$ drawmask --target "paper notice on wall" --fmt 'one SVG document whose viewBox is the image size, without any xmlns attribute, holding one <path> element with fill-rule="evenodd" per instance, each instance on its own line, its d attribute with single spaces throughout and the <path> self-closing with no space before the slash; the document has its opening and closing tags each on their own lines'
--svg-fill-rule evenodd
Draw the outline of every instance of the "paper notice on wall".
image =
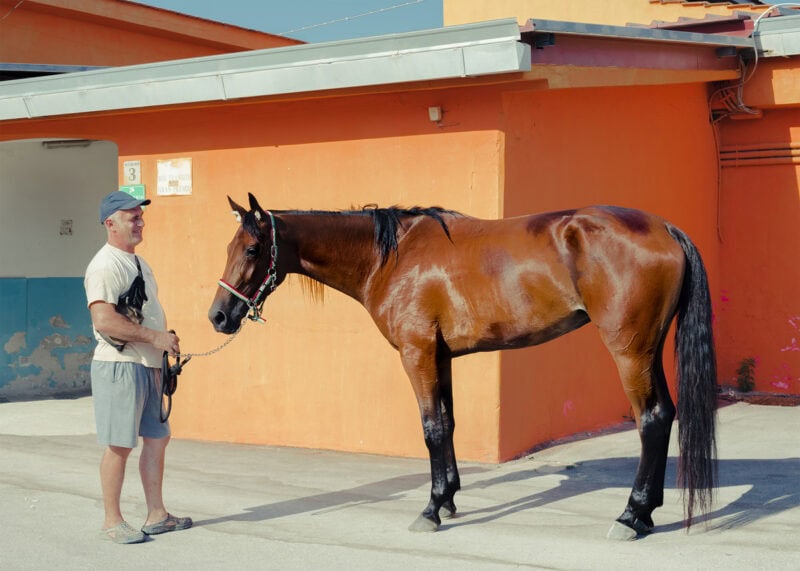
<svg viewBox="0 0 800 571">
<path fill-rule="evenodd" d="M 159 196 L 182 195 L 192 195 L 192 158 L 177 158 L 179 159 L 157 160 L 157 193 Z"/>
</svg>

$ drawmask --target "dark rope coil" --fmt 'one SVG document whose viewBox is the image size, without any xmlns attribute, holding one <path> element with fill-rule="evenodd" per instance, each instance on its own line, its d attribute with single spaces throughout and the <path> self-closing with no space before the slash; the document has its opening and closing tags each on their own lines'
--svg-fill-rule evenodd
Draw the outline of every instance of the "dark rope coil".
<svg viewBox="0 0 800 571">
<path fill-rule="evenodd" d="M 172 407 L 172 397 L 177 389 L 178 376 L 182 371 L 183 366 L 191 360 L 192 354 L 181 360 L 180 353 L 176 354 L 175 359 L 175 363 L 171 365 L 168 352 L 164 351 L 162 356 L 161 377 L 162 394 L 167 397 L 167 408 L 165 412 L 162 404 L 160 415 L 160 420 L 163 424 L 168 420 Z M 174 329 L 169 332 L 175 334 Z"/>
</svg>

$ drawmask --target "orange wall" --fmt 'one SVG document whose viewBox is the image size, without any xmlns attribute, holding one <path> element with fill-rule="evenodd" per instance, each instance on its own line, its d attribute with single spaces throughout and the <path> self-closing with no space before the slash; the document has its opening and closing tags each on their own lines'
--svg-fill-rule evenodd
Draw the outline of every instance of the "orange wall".
<svg viewBox="0 0 800 571">
<path fill-rule="evenodd" d="M 225 246 L 236 228 L 224 195 L 243 203 L 252 191 L 266 208 L 336 209 L 367 204 L 441 205 L 486 219 L 604 202 L 639 207 L 668 217 L 692 235 L 705 255 L 713 287 L 719 278 L 714 226 L 707 223 L 715 218 L 713 140 L 704 120 L 703 86 L 503 92 L 501 85 L 479 88 L 239 105 L 100 117 L 17 122 L 2 137 L 77 137 L 113 139 L 120 148 L 120 161 L 141 159 L 143 180 L 154 203 L 147 211 L 146 238 L 141 250 L 159 275 L 163 302 L 186 352 L 201 352 L 217 346 L 224 338 L 213 331 L 205 316 L 225 260 Z M 178 437 L 425 456 L 416 402 L 397 356 L 355 301 L 328 289 L 324 304 L 313 303 L 295 282 L 282 286 L 266 304 L 267 326 L 248 324 L 238 338 L 220 353 L 195 359 L 183 373 L 173 415 L 174 432 Z M 506 460 L 546 440 L 619 421 L 629 412 L 613 363 L 591 325 L 542 347 L 465 357 L 455 360 L 456 443 L 460 458 L 483 461 Z M 192 157 L 194 194 L 189 197 L 155 197 L 157 159 Z M 441 126 L 428 121 L 427 106 L 440 105 L 446 111 Z"/>
<path fill-rule="evenodd" d="M 78 2 L 66 0 L 30 0 L 20 3 L 16 0 L 0 0 L 0 15 L 5 16 L 0 26 L 0 62 L 98 66 L 116 66 L 185 58 L 255 49 L 292 45 L 302 42 L 186 16 L 129 2 L 114 0 L 82 0 Z"/>
<path fill-rule="evenodd" d="M 160 149 L 156 140 L 143 145 L 120 142 L 122 159 L 141 158 L 148 185 L 155 185 L 154 159 L 192 154 L 194 161 L 195 196 L 159 199 L 148 214 L 148 223 L 159 230 L 159 242 L 182 246 L 172 253 L 151 241 L 144 253 L 163 269 L 182 259 L 184 266 L 163 297 L 187 351 L 204 350 L 220 344 L 222 337 L 212 331 L 206 315 L 225 261 L 225 247 L 236 227 L 225 197 L 226 193 L 243 204 L 252 191 L 265 208 L 342 209 L 373 203 L 384 205 L 440 204 L 483 217 L 497 217 L 500 179 L 498 149 L 503 139 L 497 129 L 471 130 L 479 112 L 458 100 L 444 102 L 459 129 L 437 128 L 426 116 L 431 94 L 410 94 L 304 103 L 243 106 L 223 111 L 215 109 L 142 119 L 141 129 L 182 134 Z M 315 304 L 303 295 L 297 282 L 282 286 L 266 304 L 266 326 L 248 324 L 239 337 L 221 353 L 188 367 L 176 405 L 174 428 L 182 437 L 419 456 L 426 456 L 417 406 L 396 352 L 386 343 L 360 304 L 330 289 L 323 304 Z M 458 360 L 454 365 L 456 415 L 460 420 L 456 441 L 463 458 L 496 461 L 499 356 L 481 355 Z"/>
<path fill-rule="evenodd" d="M 443 0 L 443 19 L 446 26 L 510 17 L 516 17 L 521 24 L 530 19 L 543 19 L 625 26 L 628 22 L 648 25 L 654 21 L 676 21 L 680 18 L 703 19 L 706 15 L 733 16 L 735 12 L 760 14 L 764 7 L 751 7 L 735 3 L 716 5 L 709 5 L 704 2 L 678 2 L 667 0 L 660 2 L 648 0 L 570 0 L 566 1 L 542 0 Z"/>
<path fill-rule="evenodd" d="M 154 203 L 146 211 L 146 238 L 140 250 L 155 269 L 171 326 L 181 335 L 184 352 L 202 352 L 217 346 L 224 337 L 214 333 L 206 315 L 224 264 L 225 248 L 236 227 L 225 195 L 244 203 L 252 191 L 266 208 L 341 209 L 372 203 L 383 205 L 442 205 L 489 219 L 500 216 L 503 134 L 498 130 L 499 96 L 490 104 L 466 92 L 435 91 L 271 104 L 231 105 L 191 110 L 24 122 L 4 125 L 1 138 L 70 137 L 114 139 L 120 150 L 119 161 L 142 160 L 143 181 Z M 330 289 L 321 305 L 306 298 L 297 282 L 288 282 L 266 304 L 267 325 L 248 324 L 238 338 L 219 354 L 194 360 L 182 375 L 171 421 L 177 437 L 426 456 L 417 404 L 396 352 L 386 343 L 360 304 Z M 499 354 L 493 353 L 459 358 L 454 364 L 456 414 L 459 424 L 456 441 L 462 459 L 497 461 Z M 193 195 L 189 197 L 155 197 L 157 159 L 192 157 L 193 161 Z M 440 126 L 428 121 L 428 105 L 442 105 L 446 119 Z"/>
<path fill-rule="evenodd" d="M 776 390 L 774 379 L 790 379 L 797 368 L 791 299 L 797 284 L 792 245 L 797 243 L 798 171 L 791 164 L 723 170 L 720 218 L 723 243 L 718 243 L 717 162 L 703 85 L 537 90 L 538 83 L 510 85 L 426 90 L 299 101 L 231 102 L 192 108 L 2 123 L 1 140 L 42 137 L 106 139 L 118 144 L 120 161 L 139 159 L 150 199 L 143 252 L 158 274 L 165 308 L 186 352 L 201 352 L 219 345 L 223 337 L 214 333 L 205 316 L 225 259 L 225 247 L 235 228 L 225 196 L 244 202 L 252 191 L 266 208 L 338 209 L 367 204 L 441 205 L 487 219 L 605 202 L 636 207 L 664 216 L 684 229 L 698 243 L 709 272 L 716 314 L 720 373 L 726 378 L 745 355 L 759 357 L 759 389 Z M 288 282 L 266 303 L 267 326 L 250 325 L 221 353 L 193 360 L 182 376 L 172 419 L 176 437 L 426 456 L 416 403 L 398 358 L 357 303 L 331 290 L 321 305 L 308 300 L 296 283 Z M 541 347 L 458 358 L 454 364 L 457 451 L 464 460 L 495 461 L 512 458 L 538 443 L 621 420 L 629 411 L 612 361 L 591 325 Z M 510 15 L 510 5 L 523 6 L 518 16 L 623 23 L 596 19 L 589 10 L 624 14 L 627 21 L 650 21 L 628 9 L 588 0 L 566 3 L 522 2 L 464 3 L 445 1 L 445 21 L 455 6 L 482 8 L 477 20 Z M 720 137 L 723 145 L 793 140 L 798 111 L 766 112 L 763 121 L 722 123 Z M 157 159 L 193 158 L 193 196 L 155 196 Z M 67 0 L 30 0 L 3 22 L 4 32 L 23 42 L 26 10 L 48 13 Z M 49 63 L 104 64 L 102 59 L 86 61 L 87 47 L 65 38 L 63 62 L 44 52 L 37 55 Z M 427 120 L 427 106 L 442 105 L 445 120 L 439 126 Z M 138 62 L 157 55 L 144 39 L 133 55 Z M 152 43 L 177 57 L 171 36 Z M 685 5 L 642 3 L 649 8 L 686 10 Z M 672 371 L 671 342 L 665 349 L 666 371 Z M 91 0 L 86 7 L 128 5 Z M 106 43 L 122 37 L 106 31 Z M 566 9 L 586 11 L 571 19 Z M 51 28 L 58 38 L 64 22 Z M 792 380 L 786 392 L 800 392 Z"/>
<path fill-rule="evenodd" d="M 796 156 L 800 141 L 800 109 L 767 109 L 761 119 L 725 121 L 721 125 L 720 134 L 724 150 L 733 148 L 744 150 L 767 146 L 771 148 L 772 159 L 760 159 L 754 165 L 745 160 L 740 165 L 722 169 L 721 219 L 722 223 L 722 302 L 719 314 L 720 330 L 720 375 L 722 381 L 735 386 L 736 369 L 744 358 L 756 358 L 756 390 L 800 395 L 800 305 L 797 301 L 797 293 L 800 288 L 800 268 L 797 251 L 800 240 L 800 166 Z M 795 101 L 799 97 L 795 87 Z"/>
<path fill-rule="evenodd" d="M 180 333 L 184 352 L 202 352 L 217 346 L 224 338 L 213 331 L 205 316 L 225 260 L 225 246 L 236 228 L 224 195 L 243 203 L 252 191 L 266 208 L 337 209 L 368 204 L 441 205 L 486 219 L 604 202 L 639 207 L 663 215 L 685 229 L 701 246 L 714 287 L 718 280 L 713 142 L 705 117 L 703 86 L 504 92 L 502 85 L 317 100 L 212 106 L 204 108 L 4 124 L 3 138 L 68 137 L 112 139 L 119 145 L 120 160 L 141 159 L 143 177 L 153 204 L 147 211 L 146 239 L 141 250 L 157 272 L 171 325 Z M 182 375 L 172 420 L 176 437 L 420 456 L 426 456 L 416 403 L 397 356 L 356 302 L 330 289 L 323 304 L 311 302 L 295 281 L 282 286 L 266 304 L 267 326 L 248 324 L 238 338 L 220 353 L 194 360 Z M 497 461 L 508 459 L 543 441 L 622 420 L 628 409 L 611 359 L 591 325 L 539 348 L 464 357 L 454 361 L 457 451 L 464 460 Z M 156 159 L 193 158 L 193 196 L 155 197 Z M 441 126 L 428 121 L 427 106 L 440 105 L 446 111 Z"/>
<path fill-rule="evenodd" d="M 719 247 L 716 237 L 716 170 L 713 133 L 707 122 L 706 91 L 702 84 L 659 87 L 514 92 L 504 98 L 507 122 L 505 216 L 598 204 L 613 204 L 643 209 L 660 215 L 684 229 L 698 245 L 708 270 L 712 288 L 715 292 L 719 282 Z M 524 452 L 531 442 L 541 442 L 621 421 L 631 413 L 613 362 L 591 323 L 580 330 L 540 347 L 501 354 L 501 458 L 507 459 Z M 664 352 L 665 368 L 672 388 L 673 384 L 672 334 Z"/>
</svg>

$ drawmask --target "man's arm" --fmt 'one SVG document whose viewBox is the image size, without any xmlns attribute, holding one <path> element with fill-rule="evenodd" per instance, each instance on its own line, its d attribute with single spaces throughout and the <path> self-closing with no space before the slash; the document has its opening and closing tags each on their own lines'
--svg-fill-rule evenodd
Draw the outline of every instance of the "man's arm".
<svg viewBox="0 0 800 571">
<path fill-rule="evenodd" d="M 96 330 L 107 336 L 131 342 L 143 342 L 152 345 L 157 349 L 174 355 L 180 352 L 179 339 L 177 335 L 171 332 L 154 330 L 133 322 L 116 312 L 115 305 L 106 302 L 96 301 L 89 306 L 92 322 Z"/>
</svg>

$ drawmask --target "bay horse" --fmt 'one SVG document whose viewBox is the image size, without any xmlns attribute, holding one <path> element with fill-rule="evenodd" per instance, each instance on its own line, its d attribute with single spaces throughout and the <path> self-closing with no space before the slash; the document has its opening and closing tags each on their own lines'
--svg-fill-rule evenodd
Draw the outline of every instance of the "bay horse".
<svg viewBox="0 0 800 571">
<path fill-rule="evenodd" d="M 652 511 L 662 505 L 669 438 L 676 410 L 669 393 L 662 362 L 663 347 L 670 324 L 677 315 L 676 340 L 679 434 L 678 480 L 683 489 L 687 529 L 697 509 L 707 512 L 715 485 L 716 368 L 710 296 L 706 272 L 698 250 L 684 232 L 655 215 L 622 207 L 599 206 L 496 220 L 483 220 L 439 208 L 367 208 L 349 211 L 264 211 L 251 193 L 248 210 L 227 198 L 240 225 L 228 246 L 226 266 L 208 314 L 216 332 L 236 333 L 245 317 L 259 321 L 264 299 L 293 272 L 343 292 L 363 305 L 385 338 L 397 351 L 415 392 L 430 460 L 432 486 L 428 505 L 408 529 L 434 532 L 441 524 L 440 514 L 455 514 L 454 494 L 461 488 L 453 441 L 454 426 L 451 359 L 471 353 L 524 347 L 545 343 L 593 321 L 614 360 L 633 411 L 641 443 L 641 455 L 627 506 L 608 532 L 611 539 L 634 539 L 653 530 Z"/>
</svg>

